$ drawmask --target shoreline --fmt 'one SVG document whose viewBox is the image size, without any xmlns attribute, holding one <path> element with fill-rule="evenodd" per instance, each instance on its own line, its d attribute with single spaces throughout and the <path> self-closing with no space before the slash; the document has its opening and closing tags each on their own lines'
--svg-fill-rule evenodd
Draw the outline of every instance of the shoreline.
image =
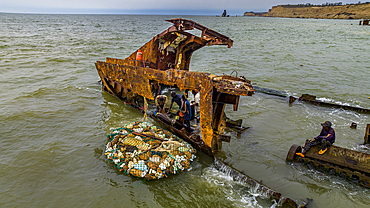
<svg viewBox="0 0 370 208">
<path fill-rule="evenodd" d="M 325 5 L 313 5 L 309 4 L 303 5 L 282 5 L 274 6 L 267 12 L 256 12 L 250 11 L 244 13 L 244 16 L 269 17 L 299 18 L 322 19 L 370 19 L 370 3 L 353 4 L 343 5 L 337 5 L 333 4 Z"/>
</svg>

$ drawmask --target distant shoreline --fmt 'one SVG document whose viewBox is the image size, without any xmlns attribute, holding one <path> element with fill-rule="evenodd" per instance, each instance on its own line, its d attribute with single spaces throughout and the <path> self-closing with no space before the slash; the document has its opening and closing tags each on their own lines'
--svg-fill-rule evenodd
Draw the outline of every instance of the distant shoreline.
<svg viewBox="0 0 370 208">
<path fill-rule="evenodd" d="M 365 3 L 353 4 L 342 5 L 341 3 L 328 3 L 320 5 L 313 5 L 309 3 L 305 4 L 293 5 L 282 5 L 274 6 L 267 12 L 256 12 L 250 11 L 244 13 L 244 16 L 269 17 L 274 17 L 297 18 L 305 18 L 328 19 L 370 19 L 370 2 Z"/>
</svg>

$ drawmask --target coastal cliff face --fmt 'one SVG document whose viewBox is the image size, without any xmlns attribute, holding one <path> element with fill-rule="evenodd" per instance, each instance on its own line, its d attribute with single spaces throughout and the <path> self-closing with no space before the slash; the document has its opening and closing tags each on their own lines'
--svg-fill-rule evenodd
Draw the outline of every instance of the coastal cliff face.
<svg viewBox="0 0 370 208">
<path fill-rule="evenodd" d="M 243 16 L 252 16 L 275 17 L 300 18 L 308 18 L 331 19 L 366 19 L 370 18 L 370 3 L 366 3 L 362 4 L 356 4 L 336 6 L 309 6 L 287 5 L 283 5 L 275 6 L 266 13 L 259 15 L 254 14 L 256 13 L 250 12 L 246 12 Z"/>
</svg>

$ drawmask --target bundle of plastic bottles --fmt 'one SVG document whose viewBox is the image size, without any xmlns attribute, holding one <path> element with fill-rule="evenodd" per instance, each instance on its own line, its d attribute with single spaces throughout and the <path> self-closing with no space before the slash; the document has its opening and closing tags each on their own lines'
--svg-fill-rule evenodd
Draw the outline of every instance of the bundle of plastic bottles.
<svg viewBox="0 0 370 208">
<path fill-rule="evenodd" d="M 128 175 L 130 175 L 148 180 L 154 180 L 162 178 L 172 174 L 176 174 L 181 172 L 190 168 L 190 164 L 196 157 L 195 155 L 196 151 L 191 145 L 175 135 L 148 122 L 133 122 L 112 130 L 112 133 L 107 136 L 107 140 L 105 154 L 108 160 L 112 161 L 118 169 Z"/>
</svg>

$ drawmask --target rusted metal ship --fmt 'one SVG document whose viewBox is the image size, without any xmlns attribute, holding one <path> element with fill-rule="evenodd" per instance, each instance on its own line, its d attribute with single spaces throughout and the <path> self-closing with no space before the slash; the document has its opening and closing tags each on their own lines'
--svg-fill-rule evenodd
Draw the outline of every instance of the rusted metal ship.
<svg viewBox="0 0 370 208">
<path fill-rule="evenodd" d="M 321 148 L 319 144 L 315 146 L 305 153 L 305 157 L 301 157 L 295 154 L 302 151 L 303 147 L 294 144 L 291 147 L 287 155 L 286 160 L 292 162 L 300 162 L 304 163 L 321 171 L 325 171 L 330 174 L 337 175 L 341 177 L 345 178 L 350 181 L 357 183 L 367 188 L 370 188 L 370 154 L 339 147 L 334 145 L 328 147 L 328 150 L 323 154 L 317 154 Z M 370 124 L 368 124 L 366 130 L 364 140 L 364 144 L 368 145 L 370 141 Z M 308 141 L 307 139 L 306 145 Z"/>
<path fill-rule="evenodd" d="M 224 134 L 226 127 L 235 128 L 240 134 L 249 128 L 241 126 L 242 120 L 234 121 L 227 118 L 224 111 L 226 103 L 233 105 L 233 110 L 237 112 L 240 96 L 252 96 L 255 91 L 249 80 L 242 76 L 214 75 L 209 73 L 189 71 L 190 62 L 193 52 L 205 46 L 220 45 L 232 46 L 234 42 L 230 38 L 190 20 L 178 18 L 169 20 L 173 25 L 155 37 L 125 59 L 106 58 L 105 62 L 99 61 L 95 64 L 103 85 L 103 90 L 115 96 L 127 104 L 146 114 L 183 139 L 189 142 L 196 148 L 213 157 L 215 153 L 221 150 L 222 142 L 229 142 L 231 137 Z M 191 133 L 182 130 L 184 124 L 176 120 L 174 114 L 155 112 L 153 106 L 149 104 L 154 101 L 153 90 L 154 85 L 164 88 L 178 89 L 186 94 L 189 90 L 197 90 L 200 94 L 200 123 L 195 119 L 191 121 L 193 128 Z M 237 179 L 259 190 L 266 192 L 279 203 L 293 207 L 298 207 L 297 203 L 289 198 L 285 198 L 279 193 L 222 163 L 215 158 L 215 163 L 222 171 L 227 172 Z M 200 37 L 185 31 L 196 29 L 201 31 Z M 148 99 L 149 109 L 143 108 Z"/>
<path fill-rule="evenodd" d="M 233 41 L 229 38 L 199 24 L 189 20 L 183 19 L 173 19 L 168 21 L 174 23 L 171 27 L 155 37 L 125 59 L 121 59 L 107 58 L 105 62 L 99 61 L 95 64 L 104 87 L 103 89 L 139 110 L 143 110 L 144 104 L 144 98 L 154 100 L 152 89 L 152 84 L 158 84 L 162 86 L 169 86 L 184 91 L 198 90 L 200 94 L 200 131 L 195 130 L 194 134 L 200 133 L 204 143 L 203 149 L 206 153 L 211 154 L 220 150 L 222 141 L 229 141 L 230 137 L 224 135 L 226 124 L 224 114 L 225 104 L 233 104 L 235 112 L 237 110 L 240 96 L 250 96 L 255 92 L 249 81 L 245 77 L 226 76 L 228 75 L 219 76 L 202 72 L 193 72 L 189 71 L 191 56 L 193 52 L 205 46 L 216 45 L 226 45 L 231 48 Z M 198 141 L 194 135 L 181 131 L 181 124 L 176 122 L 173 126 L 171 116 L 158 113 L 157 115 L 150 114 L 151 117 L 165 125 L 181 137 L 194 142 Z M 196 29 L 203 31 L 200 38 L 185 31 Z M 178 123 L 179 127 L 175 128 Z"/>
</svg>

